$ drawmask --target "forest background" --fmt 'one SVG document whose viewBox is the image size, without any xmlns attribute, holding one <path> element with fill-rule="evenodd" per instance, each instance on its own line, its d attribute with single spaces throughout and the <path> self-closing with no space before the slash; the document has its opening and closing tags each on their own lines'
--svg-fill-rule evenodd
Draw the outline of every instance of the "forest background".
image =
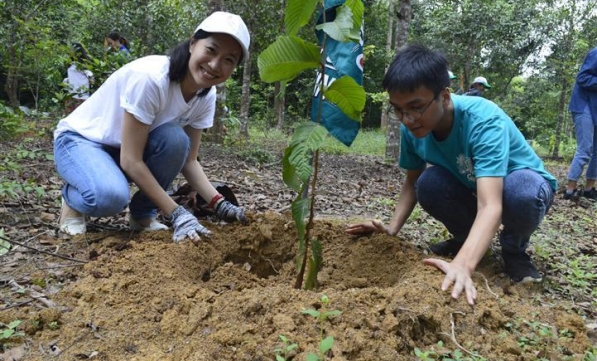
<svg viewBox="0 0 597 361">
<path fill-rule="evenodd" d="M 309 116 L 311 93 L 315 75 L 306 72 L 288 84 L 267 84 L 259 80 L 256 57 L 284 31 L 284 0 L 263 0 L 233 1 L 215 0 L 194 2 L 174 0 L 4 0 L 0 2 L 0 36 L 5 46 L 0 48 L 0 136 L 11 138 L 23 128 L 22 120 L 60 119 L 66 94 L 62 82 L 70 62 L 71 43 L 80 42 L 94 60 L 83 65 L 95 74 L 94 89 L 125 61 L 151 54 L 165 54 L 179 42 L 187 38 L 204 16 L 212 11 L 221 9 L 240 14 L 252 32 L 251 56 L 219 90 L 220 97 L 215 129 L 215 141 L 222 142 L 221 125 L 225 124 L 228 130 L 237 129 L 240 136 L 249 137 L 249 129 L 289 129 Z M 575 145 L 573 129 L 567 107 L 575 76 L 586 53 L 597 44 L 597 1 L 505 0 L 444 0 L 432 2 L 403 0 L 397 1 L 366 1 L 364 42 L 365 50 L 364 85 L 367 95 L 362 128 L 387 130 L 386 158 L 391 161 L 398 157 L 397 121 L 389 114 L 381 84 L 384 72 L 397 49 L 408 43 L 421 43 L 444 52 L 461 88 L 466 90 L 474 77 L 485 76 L 493 87 L 484 95 L 501 106 L 542 156 L 558 158 L 571 156 Z M 132 57 L 125 59 L 106 50 L 105 37 L 113 30 L 130 40 Z M 314 30 L 306 27 L 299 36 L 315 41 Z"/>
</svg>

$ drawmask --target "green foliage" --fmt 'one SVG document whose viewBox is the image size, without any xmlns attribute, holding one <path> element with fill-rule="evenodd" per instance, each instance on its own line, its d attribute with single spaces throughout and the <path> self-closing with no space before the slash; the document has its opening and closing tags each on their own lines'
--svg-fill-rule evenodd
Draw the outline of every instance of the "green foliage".
<svg viewBox="0 0 597 361">
<path fill-rule="evenodd" d="M 283 335 L 280 335 L 279 337 L 283 344 L 283 346 L 284 347 L 275 349 L 274 352 L 276 356 L 276 361 L 285 361 L 289 360 L 289 354 L 294 350 L 298 348 L 298 344 L 295 343 Z"/>
<path fill-rule="evenodd" d="M 23 115 L 19 112 L 15 112 L 12 108 L 0 103 L 0 140 L 5 140 L 14 138 L 27 130 L 27 127 Z"/>
<path fill-rule="evenodd" d="M 316 240 L 311 240 L 309 234 L 313 221 L 314 188 L 311 195 L 311 199 L 303 198 L 308 190 L 311 177 L 313 177 L 311 184 L 315 188 L 317 181 L 317 167 L 313 168 L 313 164 L 318 165 L 318 153 L 323 144 L 328 133 L 327 129 L 317 123 L 309 122 L 297 126 L 283 157 L 283 181 L 298 194 L 291 206 L 299 237 L 299 250 L 297 262 L 299 269 L 296 284 L 297 288 L 303 287 L 303 279 L 306 266 L 310 269 L 304 287 L 311 288 L 316 286 L 316 276 L 322 263 L 321 254 L 321 244 Z M 267 82 L 287 82 L 292 80 L 305 70 L 321 68 L 322 74 L 326 71 L 321 59 L 325 59 L 325 40 L 321 53 L 318 46 L 310 43 L 296 35 L 300 27 L 308 23 L 313 9 L 318 2 L 310 1 L 291 0 L 287 2 L 285 22 L 288 35 L 280 37 L 266 48 L 258 57 L 258 66 L 261 79 Z M 324 89 L 323 75 L 317 87 L 323 91 L 318 92 L 320 97 L 325 96 L 340 108 L 340 110 L 353 119 L 358 120 L 365 104 L 365 92 L 353 79 L 340 78 Z M 333 22 L 324 21 L 316 27 L 323 30 L 326 35 L 341 41 L 346 41 L 352 38 L 361 28 L 363 5 L 360 0 L 350 0 L 340 7 Z M 308 245 L 310 241 L 312 246 L 312 257 L 308 253 Z M 305 224 L 306 215 L 309 214 L 309 222 Z"/>
<path fill-rule="evenodd" d="M 322 295 L 320 301 L 322 306 L 320 310 L 310 309 L 302 310 L 301 313 L 311 316 L 317 320 L 320 332 L 320 337 L 318 347 L 318 353 L 309 353 L 307 357 L 307 361 L 319 361 L 324 360 L 327 352 L 332 349 L 334 342 L 333 336 L 324 337 L 325 322 L 329 318 L 340 315 L 342 312 L 338 310 L 330 310 L 329 307 L 330 300 L 326 295 Z"/>
<path fill-rule="evenodd" d="M 17 331 L 18 326 L 23 322 L 20 320 L 14 320 L 8 324 L 0 323 L 0 349 L 7 349 L 10 341 L 20 338 L 25 336 L 24 332 L 20 331 Z"/>
</svg>

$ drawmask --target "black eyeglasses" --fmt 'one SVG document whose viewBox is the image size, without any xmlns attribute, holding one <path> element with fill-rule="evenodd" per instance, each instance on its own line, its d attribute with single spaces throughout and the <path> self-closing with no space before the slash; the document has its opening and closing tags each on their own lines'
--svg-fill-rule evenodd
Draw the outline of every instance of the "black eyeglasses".
<svg viewBox="0 0 597 361">
<path fill-rule="evenodd" d="M 397 108 L 392 105 L 391 106 L 398 120 L 402 122 L 405 117 L 409 120 L 414 122 L 415 121 L 421 118 L 426 111 L 436 98 L 435 96 L 425 107 L 421 108 L 414 108 L 407 111 L 397 109 Z"/>
</svg>

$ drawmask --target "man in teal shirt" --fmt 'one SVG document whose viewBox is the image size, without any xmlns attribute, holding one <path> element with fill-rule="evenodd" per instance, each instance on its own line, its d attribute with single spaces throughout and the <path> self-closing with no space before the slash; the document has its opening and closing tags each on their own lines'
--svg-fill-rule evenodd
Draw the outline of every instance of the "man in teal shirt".
<svg viewBox="0 0 597 361">
<path fill-rule="evenodd" d="M 490 245 L 501 223 L 504 227 L 500 234 L 505 273 L 515 282 L 540 282 L 542 278 L 526 251 L 530 238 L 551 206 L 557 185 L 555 178 L 544 169 L 543 164 L 509 117 L 494 103 L 481 97 L 468 97 L 451 94 L 446 59 L 440 54 L 420 46 L 408 46 L 397 55 L 382 81 L 395 113 L 401 123 L 401 143 L 400 166 L 406 170 L 406 175 L 392 220 L 388 226 L 377 220 L 348 226 L 347 231 L 350 235 L 375 231 L 396 235 L 406 222 L 417 202 L 432 216 L 442 222 L 454 238 L 429 247 L 436 255 L 454 257 L 452 261 L 430 258 L 423 262 L 442 270 L 446 275 L 442 284 L 442 291 L 453 285 L 452 297 L 456 298 L 464 291 L 469 304 L 473 305 L 477 294 L 471 276 Z"/>
</svg>

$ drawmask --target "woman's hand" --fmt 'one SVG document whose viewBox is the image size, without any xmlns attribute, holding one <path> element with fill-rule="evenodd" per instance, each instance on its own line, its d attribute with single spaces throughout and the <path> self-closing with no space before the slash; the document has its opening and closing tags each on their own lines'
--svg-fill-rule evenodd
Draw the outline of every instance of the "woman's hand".
<svg viewBox="0 0 597 361">
<path fill-rule="evenodd" d="M 199 223 L 196 217 L 189 212 L 182 206 L 178 206 L 172 213 L 172 221 L 174 230 L 173 239 L 176 243 L 183 241 L 185 238 L 189 238 L 192 242 L 196 244 L 201 240 L 200 236 L 210 236 L 211 232 Z"/>
</svg>

